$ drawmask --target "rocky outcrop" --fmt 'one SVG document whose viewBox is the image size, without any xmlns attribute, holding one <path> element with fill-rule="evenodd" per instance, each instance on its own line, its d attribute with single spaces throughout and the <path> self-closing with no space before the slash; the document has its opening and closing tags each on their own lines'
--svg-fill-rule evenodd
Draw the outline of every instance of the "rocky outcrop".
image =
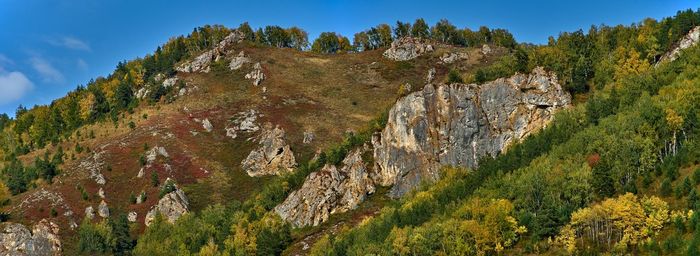
<svg viewBox="0 0 700 256">
<path fill-rule="evenodd" d="M 440 62 L 441 61 L 446 64 L 450 64 L 455 62 L 463 60 L 468 59 L 469 55 L 467 53 L 457 52 L 449 52 L 451 53 L 447 53 L 443 54 L 440 58 Z"/>
<path fill-rule="evenodd" d="M 261 115 L 256 112 L 256 110 L 252 109 L 248 111 L 243 111 L 238 113 L 234 115 L 231 121 L 225 129 L 227 136 L 234 139 L 237 138 L 239 133 L 250 133 L 258 131 L 261 128 L 256 124 L 257 117 Z"/>
<path fill-rule="evenodd" d="M 162 84 L 163 86 L 163 87 L 167 88 L 173 86 L 178 82 L 178 78 L 176 77 L 172 77 L 164 80 Z"/>
<path fill-rule="evenodd" d="M 136 222 L 137 220 L 137 216 L 139 215 L 135 212 L 133 211 L 128 213 L 127 220 L 130 222 Z"/>
<path fill-rule="evenodd" d="M 253 68 L 249 73 L 245 75 L 245 79 L 252 80 L 254 86 L 258 86 L 265 78 L 265 73 L 264 75 L 263 70 L 260 63 L 258 61 L 253 67 Z"/>
<path fill-rule="evenodd" d="M 1 233 L 0 234 L 0 255 L 61 255 L 62 248 L 60 239 L 58 235 L 59 229 L 58 225 L 45 219 L 43 219 L 33 227 L 31 231 L 25 226 L 21 224 L 7 222 L 0 224 Z"/>
<path fill-rule="evenodd" d="M 484 55 L 489 55 L 492 51 L 492 49 L 488 46 L 490 45 L 484 44 L 483 44 L 481 49 L 481 53 Z"/>
<path fill-rule="evenodd" d="M 187 73 L 199 72 L 208 73 L 210 70 L 210 64 L 214 61 L 218 60 L 223 57 L 228 53 L 230 46 L 241 41 L 245 38 L 245 35 L 241 32 L 237 30 L 234 30 L 226 37 L 214 48 L 205 52 L 194 58 L 194 60 L 184 63 L 176 68 L 177 71 Z"/>
<path fill-rule="evenodd" d="M 272 128 L 272 124 L 267 123 L 257 139 L 259 147 L 251 152 L 242 163 L 242 167 L 249 175 L 253 177 L 269 175 L 277 175 L 286 172 L 291 172 L 296 165 L 295 157 L 290 147 L 285 140 L 285 132 L 279 126 Z"/>
<path fill-rule="evenodd" d="M 240 69 L 243 65 L 251 62 L 251 59 L 245 55 L 245 54 L 242 50 L 236 57 L 232 58 L 231 63 L 230 61 L 229 68 L 232 70 L 236 70 Z"/>
<path fill-rule="evenodd" d="M 326 165 L 320 170 L 309 175 L 300 189 L 291 193 L 283 203 L 274 208 L 275 212 L 287 221 L 298 227 L 318 225 L 327 220 L 331 214 L 345 212 L 355 208 L 364 201 L 367 195 L 375 192 L 375 187 L 369 176 L 366 165 L 363 161 L 361 155 L 361 149 L 355 149 L 343 161 L 343 167 L 339 169 L 332 165 Z"/>
<path fill-rule="evenodd" d="M 396 61 L 404 61 L 413 59 L 424 54 L 425 53 L 434 51 L 434 47 L 425 40 L 418 38 L 407 37 L 403 37 L 396 40 L 392 42 L 391 47 L 384 52 L 383 55 L 385 58 Z"/>
<path fill-rule="evenodd" d="M 149 150 L 146 154 L 146 167 L 150 166 L 153 162 L 155 162 L 159 155 L 165 158 L 169 158 L 169 155 L 165 148 L 161 146 L 156 146 Z"/>
<path fill-rule="evenodd" d="M 183 215 L 189 212 L 189 203 L 187 198 L 184 192 L 180 188 L 176 188 L 175 190 L 163 196 L 156 205 L 152 206 L 148 213 L 146 214 L 144 222 L 146 226 L 150 226 L 150 225 L 155 219 L 158 214 L 161 214 L 167 222 L 173 223 L 179 218 Z"/>
<path fill-rule="evenodd" d="M 95 215 L 95 212 L 93 207 L 91 206 L 87 206 L 85 210 L 85 218 L 89 219 L 93 219 Z"/>
<path fill-rule="evenodd" d="M 692 47 L 700 41 L 700 25 L 691 30 L 668 52 L 661 56 L 657 64 L 668 61 L 672 61 L 679 57 L 682 50 Z"/>
<path fill-rule="evenodd" d="M 439 167 L 446 165 L 473 167 L 478 166 L 478 159 L 484 156 L 494 156 L 507 149 L 510 144 L 525 137 L 547 125 L 552 118 L 555 111 L 569 105 L 571 100 L 569 95 L 559 85 L 555 74 L 537 67 L 530 75 L 518 74 L 481 85 L 472 84 L 426 85 L 423 90 L 412 93 L 398 100 L 389 113 L 388 122 L 384 130 L 373 137 L 375 168 L 372 179 L 383 186 L 393 186 L 389 194 L 397 198 L 424 181 L 432 181 L 439 178 Z"/>
</svg>

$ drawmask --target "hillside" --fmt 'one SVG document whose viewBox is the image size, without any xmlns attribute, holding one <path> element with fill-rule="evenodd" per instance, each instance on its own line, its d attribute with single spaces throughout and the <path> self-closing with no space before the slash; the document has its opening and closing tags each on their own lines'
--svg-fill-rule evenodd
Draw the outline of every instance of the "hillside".
<svg viewBox="0 0 700 256">
<path fill-rule="evenodd" d="M 431 28 L 401 31 L 384 24 L 357 34 L 353 43 L 334 33 L 323 33 L 309 48 L 304 30 L 271 26 L 255 31 L 246 24 L 234 29 L 207 25 L 186 36 L 175 37 L 146 57 L 119 64 L 112 75 L 94 80 L 49 105 L 18 110 L 16 118 L 2 125 L 3 215 L 2 253 L 83 255 L 106 254 L 163 255 L 389 255 L 597 254 L 602 252 L 641 254 L 693 254 L 698 249 L 697 228 L 699 202 L 696 190 L 700 180 L 697 123 L 699 96 L 697 30 L 700 14 L 690 10 L 660 21 L 648 20 L 629 26 L 607 27 L 562 34 L 548 45 L 517 44 L 505 29 L 459 30 L 444 19 Z"/>
</svg>

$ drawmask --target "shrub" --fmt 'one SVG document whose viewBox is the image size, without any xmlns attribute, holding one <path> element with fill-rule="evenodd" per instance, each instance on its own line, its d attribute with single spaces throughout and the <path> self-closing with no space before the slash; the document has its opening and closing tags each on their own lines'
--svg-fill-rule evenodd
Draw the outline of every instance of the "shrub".
<svg viewBox="0 0 700 256">
<path fill-rule="evenodd" d="M 448 73 L 448 82 L 449 84 L 456 83 L 463 83 L 463 80 L 460 73 L 457 70 L 453 69 Z"/>
</svg>

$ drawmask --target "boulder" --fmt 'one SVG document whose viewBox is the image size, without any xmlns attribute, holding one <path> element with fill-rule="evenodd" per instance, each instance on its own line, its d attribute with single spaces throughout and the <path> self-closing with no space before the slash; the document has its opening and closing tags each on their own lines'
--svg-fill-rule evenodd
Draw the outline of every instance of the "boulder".
<svg viewBox="0 0 700 256">
<path fill-rule="evenodd" d="M 187 198 L 185 194 L 181 189 L 176 186 L 175 190 L 165 195 L 160 199 L 156 205 L 152 206 L 148 213 L 146 214 L 144 222 L 146 226 L 150 226 L 150 225 L 155 219 L 157 214 L 161 214 L 167 222 L 173 223 L 180 217 L 185 214 L 189 212 L 189 203 Z"/>
<path fill-rule="evenodd" d="M 0 255 L 61 255 L 62 248 L 60 239 L 58 235 L 59 229 L 58 225 L 45 219 L 43 219 L 33 227 L 31 231 L 25 226 L 21 224 L 6 222 L 0 224 Z"/>
<path fill-rule="evenodd" d="M 249 73 L 245 75 L 245 79 L 252 80 L 254 86 L 258 86 L 265 78 L 265 73 L 264 75 L 263 70 L 260 63 L 258 61 L 253 67 L 253 68 Z"/>
<path fill-rule="evenodd" d="M 253 177 L 269 175 L 277 175 L 286 172 L 292 172 L 296 164 L 295 157 L 290 147 L 285 140 L 285 133 L 283 129 L 278 126 L 272 128 L 272 124 L 267 123 L 257 139 L 259 147 L 253 150 L 242 162 L 242 167 L 249 175 Z"/>
<path fill-rule="evenodd" d="M 98 191 L 98 196 L 103 199 L 105 199 L 105 193 L 102 187 L 100 187 Z"/>
<path fill-rule="evenodd" d="M 700 41 L 700 26 L 697 26 L 691 30 L 678 42 L 674 46 L 671 50 L 662 55 L 656 65 L 658 66 L 661 62 L 672 61 L 679 57 L 682 50 L 692 47 Z"/>
<path fill-rule="evenodd" d="M 478 166 L 478 160 L 485 156 L 495 156 L 504 151 L 514 142 L 520 140 L 546 126 L 552 120 L 554 111 L 570 105 L 571 98 L 559 85 L 555 74 L 538 67 L 530 75 L 516 74 L 509 78 L 502 78 L 482 85 L 470 84 L 456 84 L 426 85 L 423 90 L 412 93 L 398 100 L 389 113 L 387 125 L 383 131 L 373 136 L 375 166 L 372 175 L 375 182 L 383 186 L 393 186 L 389 195 L 397 198 L 425 181 L 433 181 L 439 178 L 439 167 L 447 165 L 474 168 Z"/>
<path fill-rule="evenodd" d="M 211 132 L 213 130 L 213 126 L 211 122 L 207 119 L 204 119 L 202 122 L 203 127 L 207 132 Z"/>
<path fill-rule="evenodd" d="M 402 37 L 392 42 L 391 47 L 384 52 L 383 55 L 385 58 L 396 61 L 404 61 L 413 59 L 422 55 L 428 52 L 432 52 L 435 48 L 425 40 L 418 38 L 406 37 Z"/>
<path fill-rule="evenodd" d="M 308 144 L 312 142 L 314 138 L 314 133 L 310 131 L 305 131 L 304 133 L 303 142 L 304 144 Z"/>
<path fill-rule="evenodd" d="M 98 215 L 103 218 L 107 218 L 110 216 L 110 212 L 108 207 L 105 201 L 103 200 L 102 200 L 99 205 L 98 208 Z"/>
<path fill-rule="evenodd" d="M 316 226 L 327 220 L 331 214 L 345 212 L 355 208 L 365 200 L 366 196 L 375 192 L 374 182 L 370 179 L 366 165 L 362 159 L 362 149 L 355 149 L 343 161 L 342 169 L 331 165 L 326 165 L 320 170 L 309 175 L 300 189 L 291 193 L 284 202 L 274 208 L 275 212 L 296 227 L 310 226 Z"/>
</svg>

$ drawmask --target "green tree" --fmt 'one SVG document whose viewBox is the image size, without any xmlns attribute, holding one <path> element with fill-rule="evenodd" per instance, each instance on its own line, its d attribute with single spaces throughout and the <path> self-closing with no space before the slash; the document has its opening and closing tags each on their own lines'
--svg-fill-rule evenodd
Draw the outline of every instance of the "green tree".
<svg viewBox="0 0 700 256">
<path fill-rule="evenodd" d="M 340 49 L 340 44 L 339 37 L 336 33 L 332 32 L 322 32 L 319 36 L 313 43 L 311 49 L 313 52 L 329 54 L 338 52 Z"/>
<path fill-rule="evenodd" d="M 413 37 L 429 39 L 430 37 L 430 32 L 429 27 L 423 18 L 418 18 L 414 23 L 414 24 L 411 29 L 411 36 Z"/>
<path fill-rule="evenodd" d="M 127 215 L 122 213 L 115 219 L 117 220 L 111 219 L 109 221 L 109 225 L 114 241 L 114 247 L 112 251 L 117 255 L 129 255 L 129 252 L 133 249 L 134 245 L 134 240 L 131 236 L 129 232 L 129 225 Z"/>
<path fill-rule="evenodd" d="M 239 31 L 243 33 L 245 40 L 253 42 L 255 41 L 255 33 L 247 22 L 243 22 L 243 23 L 239 25 L 238 30 Z"/>
<path fill-rule="evenodd" d="M 406 22 L 406 23 L 399 21 L 397 21 L 394 30 L 394 36 L 395 38 L 399 38 L 406 37 L 411 35 L 411 26 L 410 22 Z"/>
<path fill-rule="evenodd" d="M 289 47 L 299 50 L 302 50 L 307 48 L 309 44 L 307 32 L 297 27 L 291 27 L 286 30 L 286 32 L 289 36 Z"/>
<path fill-rule="evenodd" d="M 667 179 L 664 179 L 660 186 L 660 194 L 663 196 L 667 196 L 671 195 L 672 191 L 672 186 L 671 181 L 669 178 L 665 178 Z"/>
</svg>

